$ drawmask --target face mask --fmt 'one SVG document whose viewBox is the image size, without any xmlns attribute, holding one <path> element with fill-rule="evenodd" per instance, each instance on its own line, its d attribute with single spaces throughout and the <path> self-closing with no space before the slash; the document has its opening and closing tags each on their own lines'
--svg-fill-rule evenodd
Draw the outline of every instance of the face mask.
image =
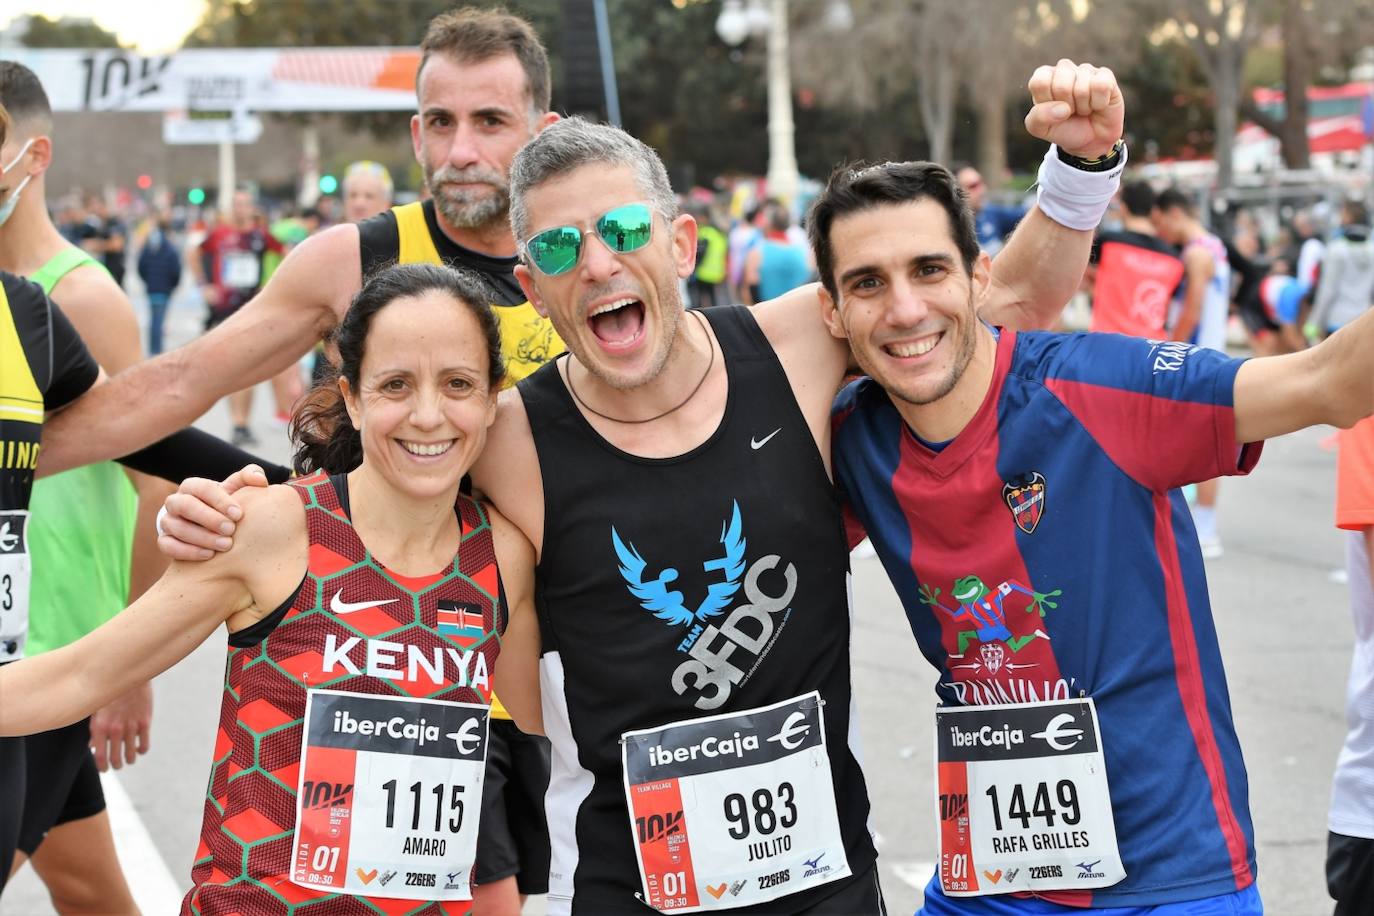
<svg viewBox="0 0 1374 916">
<path fill-rule="evenodd" d="M 31 179 L 33 175 L 26 175 L 22 181 L 11 191 L 3 203 L 0 203 L 0 227 L 5 224 L 13 212 L 23 189 Z M 33 141 L 32 138 L 27 141 L 13 160 L 0 171 L 6 173 L 12 170 L 24 156 Z"/>
</svg>

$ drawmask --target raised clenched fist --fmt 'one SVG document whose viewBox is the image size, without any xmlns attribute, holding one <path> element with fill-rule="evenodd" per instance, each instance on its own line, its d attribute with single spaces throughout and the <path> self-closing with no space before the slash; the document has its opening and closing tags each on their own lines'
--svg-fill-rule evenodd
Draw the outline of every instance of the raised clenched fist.
<svg viewBox="0 0 1374 916">
<path fill-rule="evenodd" d="M 1061 59 L 1056 65 L 1038 67 L 1027 84 L 1034 104 L 1025 119 L 1025 127 L 1032 136 L 1057 144 L 1065 153 L 1086 159 L 1094 159 L 1108 154 L 1123 132 L 1124 118 L 1124 101 L 1115 76 L 1111 70 Z"/>
</svg>

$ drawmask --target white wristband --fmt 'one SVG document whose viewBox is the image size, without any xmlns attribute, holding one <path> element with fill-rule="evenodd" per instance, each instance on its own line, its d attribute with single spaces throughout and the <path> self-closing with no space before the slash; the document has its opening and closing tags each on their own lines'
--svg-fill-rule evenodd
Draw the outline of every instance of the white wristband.
<svg viewBox="0 0 1374 916">
<path fill-rule="evenodd" d="M 1038 204 L 1041 211 L 1054 221 L 1068 228 L 1078 230 L 1092 230 L 1097 227 L 1119 187 L 1121 175 L 1127 162 L 1127 152 L 1124 143 L 1121 148 L 1121 161 L 1107 172 L 1087 172 L 1060 161 L 1056 145 L 1050 146 L 1040 167 L 1038 179 Z"/>
<path fill-rule="evenodd" d="M 158 537 L 164 536 L 163 524 L 164 520 L 169 514 L 165 505 L 160 508 L 155 520 L 155 527 Z"/>
</svg>

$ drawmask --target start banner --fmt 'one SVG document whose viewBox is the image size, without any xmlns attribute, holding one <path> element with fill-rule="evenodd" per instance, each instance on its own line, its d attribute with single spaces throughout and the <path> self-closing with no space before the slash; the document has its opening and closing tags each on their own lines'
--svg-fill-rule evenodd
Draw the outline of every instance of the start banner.
<svg viewBox="0 0 1374 916">
<path fill-rule="evenodd" d="M 415 110 L 415 80 L 421 53 L 416 48 L 340 47 L 320 48 L 187 49 L 166 55 L 143 56 L 118 49 L 13 49 L 5 55 L 32 69 L 43 83 L 55 111 L 160 111 L 193 110 L 236 111 L 360 111 Z"/>
</svg>

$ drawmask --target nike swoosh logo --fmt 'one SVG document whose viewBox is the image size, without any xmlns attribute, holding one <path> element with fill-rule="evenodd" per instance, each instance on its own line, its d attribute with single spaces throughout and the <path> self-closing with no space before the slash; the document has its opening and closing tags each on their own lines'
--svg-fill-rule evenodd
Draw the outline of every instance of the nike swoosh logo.
<svg viewBox="0 0 1374 916">
<path fill-rule="evenodd" d="M 331 612 L 339 616 L 374 607 L 394 603 L 399 599 L 391 599 L 379 601 L 369 601 L 353 603 L 341 601 L 342 590 L 338 590 L 329 603 Z"/>
<path fill-rule="evenodd" d="M 750 444 L 752 449 L 757 450 L 765 445 L 782 430 L 778 428 L 761 440 L 751 438 Z"/>
</svg>

